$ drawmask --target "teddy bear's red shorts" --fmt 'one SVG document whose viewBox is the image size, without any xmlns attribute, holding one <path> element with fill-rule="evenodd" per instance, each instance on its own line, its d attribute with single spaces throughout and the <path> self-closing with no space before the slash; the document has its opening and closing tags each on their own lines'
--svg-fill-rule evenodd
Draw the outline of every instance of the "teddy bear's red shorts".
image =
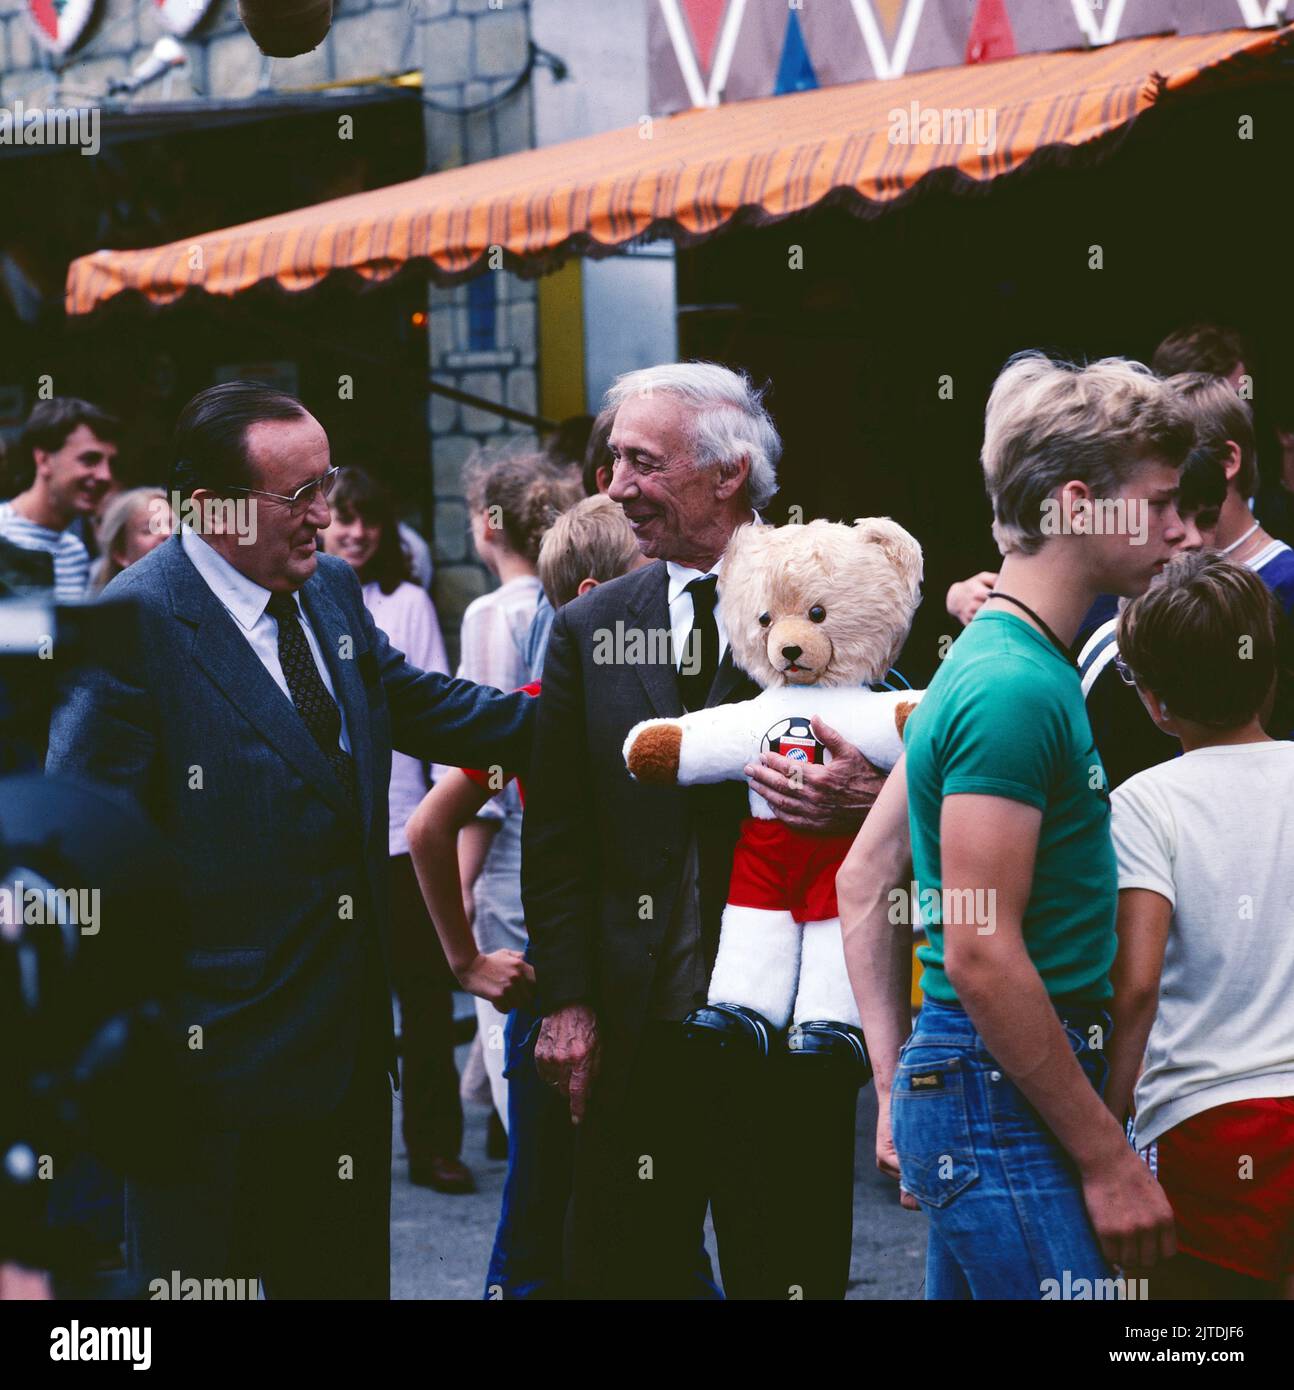
<svg viewBox="0 0 1294 1390">
<path fill-rule="evenodd" d="M 824 921 L 838 916 L 835 878 L 855 836 L 810 836 L 786 827 L 781 821 L 748 817 L 743 823 L 734 856 L 728 899 L 731 905 L 791 912 L 796 922 Z"/>
</svg>

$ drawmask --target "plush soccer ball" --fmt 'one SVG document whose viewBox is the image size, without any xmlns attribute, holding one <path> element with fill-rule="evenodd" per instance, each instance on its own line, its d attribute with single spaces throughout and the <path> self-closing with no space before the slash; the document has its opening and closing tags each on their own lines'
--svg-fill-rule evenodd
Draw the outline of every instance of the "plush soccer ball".
<svg viewBox="0 0 1294 1390">
<path fill-rule="evenodd" d="M 778 720 L 763 736 L 760 745 L 761 752 L 773 752 L 794 761 L 817 765 L 829 761 L 830 753 L 817 739 L 812 730 L 811 720 L 800 715 Z"/>
</svg>

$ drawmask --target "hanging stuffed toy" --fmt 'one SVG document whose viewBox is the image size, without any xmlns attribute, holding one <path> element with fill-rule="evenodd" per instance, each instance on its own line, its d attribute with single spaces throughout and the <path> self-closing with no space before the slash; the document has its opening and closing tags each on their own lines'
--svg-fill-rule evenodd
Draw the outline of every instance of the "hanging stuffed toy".
<svg viewBox="0 0 1294 1390">
<path fill-rule="evenodd" d="M 649 719 L 632 728 L 623 747 L 628 769 L 637 780 L 658 785 L 691 785 L 743 779 L 745 767 L 770 750 L 804 766 L 829 762 L 830 753 L 812 732 L 817 715 L 884 771 L 901 757 L 903 725 L 921 693 L 877 690 L 905 641 L 920 598 L 922 555 L 916 539 L 889 518 L 864 518 L 850 525 L 820 521 L 778 528 L 750 524 L 735 532 L 723 559 L 718 582 L 719 610 L 735 663 L 763 689 L 748 701 L 702 709 L 675 719 Z M 769 1052 L 790 1023 L 789 1049 L 867 1062 L 855 1003 L 846 971 L 834 879 L 854 837 L 808 835 L 783 825 L 753 787 L 737 847 L 707 1004 L 688 1018 L 689 1035 Z"/>
</svg>

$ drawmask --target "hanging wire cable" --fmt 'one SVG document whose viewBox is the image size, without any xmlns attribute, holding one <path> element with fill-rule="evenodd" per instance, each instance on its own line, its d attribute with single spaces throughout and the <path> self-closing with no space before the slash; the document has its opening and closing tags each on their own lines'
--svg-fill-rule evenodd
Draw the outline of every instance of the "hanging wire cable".
<svg viewBox="0 0 1294 1390">
<path fill-rule="evenodd" d="M 560 57 L 549 52 L 530 40 L 528 44 L 528 59 L 522 70 L 510 80 L 503 90 L 481 101 L 461 106 L 453 106 L 425 96 L 421 100 L 424 106 L 441 114 L 461 117 L 476 114 L 494 107 L 509 99 L 527 83 L 537 66 L 545 67 L 553 72 L 555 81 L 564 81 L 569 75 L 568 67 Z"/>
</svg>

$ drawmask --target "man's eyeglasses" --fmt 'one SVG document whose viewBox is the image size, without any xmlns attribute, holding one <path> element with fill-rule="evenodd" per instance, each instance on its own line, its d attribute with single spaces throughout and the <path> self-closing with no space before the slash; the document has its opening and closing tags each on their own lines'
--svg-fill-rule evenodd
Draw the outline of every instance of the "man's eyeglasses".
<svg viewBox="0 0 1294 1390">
<path fill-rule="evenodd" d="M 302 515 L 311 507 L 317 495 L 327 500 L 343 467 L 339 466 L 332 468 L 321 477 L 303 485 L 290 495 L 283 495 L 249 487 L 233 486 L 222 487 L 221 491 L 246 493 L 268 498 L 285 505 L 293 515 Z"/>
<path fill-rule="evenodd" d="M 1116 655 L 1114 658 L 1114 665 L 1122 681 L 1129 686 L 1134 686 L 1137 684 L 1135 675 L 1131 669 L 1124 661 L 1121 656 Z"/>
</svg>

